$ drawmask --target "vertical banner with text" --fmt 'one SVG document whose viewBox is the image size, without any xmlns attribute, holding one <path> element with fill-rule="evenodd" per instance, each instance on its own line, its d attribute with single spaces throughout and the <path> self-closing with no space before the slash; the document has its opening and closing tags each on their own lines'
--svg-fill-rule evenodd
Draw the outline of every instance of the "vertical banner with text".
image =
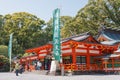
<svg viewBox="0 0 120 80">
<path fill-rule="evenodd" d="M 12 49 L 12 39 L 13 33 L 11 33 L 10 36 L 8 48 L 8 53 L 10 65 L 10 72 L 11 70 L 11 61 Z"/>
<path fill-rule="evenodd" d="M 53 52 L 55 60 L 60 61 L 61 56 L 59 55 L 61 55 L 61 51 L 60 38 L 60 8 L 59 10 L 58 8 L 54 10 L 53 15 L 53 25 L 54 29 L 53 38 Z"/>
</svg>

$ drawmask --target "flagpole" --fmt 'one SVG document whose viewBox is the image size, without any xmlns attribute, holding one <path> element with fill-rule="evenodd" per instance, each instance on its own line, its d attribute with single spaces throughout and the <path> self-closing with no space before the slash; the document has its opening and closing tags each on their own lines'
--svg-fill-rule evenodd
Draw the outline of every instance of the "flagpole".
<svg viewBox="0 0 120 80">
<path fill-rule="evenodd" d="M 10 66 L 10 73 L 12 70 L 11 65 L 12 61 L 11 63 L 12 50 L 12 39 L 13 33 L 11 33 L 10 36 L 8 48 L 8 53 Z"/>
</svg>

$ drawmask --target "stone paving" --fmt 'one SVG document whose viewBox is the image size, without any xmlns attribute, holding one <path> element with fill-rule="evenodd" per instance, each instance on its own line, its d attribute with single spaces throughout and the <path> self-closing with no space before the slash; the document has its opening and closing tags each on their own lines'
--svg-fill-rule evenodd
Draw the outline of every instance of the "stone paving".
<svg viewBox="0 0 120 80">
<path fill-rule="evenodd" d="M 45 75 L 45 72 L 40 71 L 42 72 L 36 71 L 38 72 L 26 72 L 22 74 L 21 74 L 18 76 L 15 75 L 15 73 L 0 73 L 0 80 L 120 80 L 120 75 L 79 75 L 65 76 L 57 76 L 49 75 Z"/>
</svg>

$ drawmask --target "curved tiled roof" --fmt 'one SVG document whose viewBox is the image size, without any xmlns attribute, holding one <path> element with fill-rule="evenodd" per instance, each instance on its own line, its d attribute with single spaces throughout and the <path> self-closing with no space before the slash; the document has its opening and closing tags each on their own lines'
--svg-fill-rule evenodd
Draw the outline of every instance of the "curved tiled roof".
<svg viewBox="0 0 120 80">
<path fill-rule="evenodd" d="M 113 40 L 111 41 L 104 41 L 100 43 L 102 44 L 109 45 L 113 45 L 119 43 L 120 41 L 117 41 Z"/>
<path fill-rule="evenodd" d="M 82 34 L 76 35 L 74 35 L 68 38 L 61 40 L 61 43 L 71 40 L 72 40 L 79 42 L 81 41 L 85 42 L 83 41 L 90 43 L 100 43 L 89 33 L 91 32 L 87 32 Z M 90 40 L 90 41 L 86 39 L 90 39 L 88 38 L 92 38 L 93 41 Z M 85 41 L 86 40 L 88 41 Z"/>
<path fill-rule="evenodd" d="M 88 32 L 81 34 L 72 36 L 68 38 L 62 40 L 62 42 L 65 42 L 69 40 L 81 41 L 89 37 L 90 36 L 89 32 Z"/>
<path fill-rule="evenodd" d="M 104 38 L 105 37 L 110 40 L 120 40 L 120 31 L 116 29 L 109 28 L 105 28 L 104 31 L 103 29 L 101 33 L 103 34 Z"/>
</svg>

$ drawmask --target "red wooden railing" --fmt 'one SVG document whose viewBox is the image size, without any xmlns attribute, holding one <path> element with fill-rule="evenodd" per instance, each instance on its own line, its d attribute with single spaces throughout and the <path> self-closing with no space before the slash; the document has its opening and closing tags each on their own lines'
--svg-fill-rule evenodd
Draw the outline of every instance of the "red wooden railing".
<svg viewBox="0 0 120 80">
<path fill-rule="evenodd" d="M 98 66 L 97 64 L 91 64 L 89 68 L 86 64 L 63 64 L 65 72 L 66 71 L 70 70 L 73 71 L 96 71 L 104 69 L 103 68 L 102 66 Z"/>
</svg>

